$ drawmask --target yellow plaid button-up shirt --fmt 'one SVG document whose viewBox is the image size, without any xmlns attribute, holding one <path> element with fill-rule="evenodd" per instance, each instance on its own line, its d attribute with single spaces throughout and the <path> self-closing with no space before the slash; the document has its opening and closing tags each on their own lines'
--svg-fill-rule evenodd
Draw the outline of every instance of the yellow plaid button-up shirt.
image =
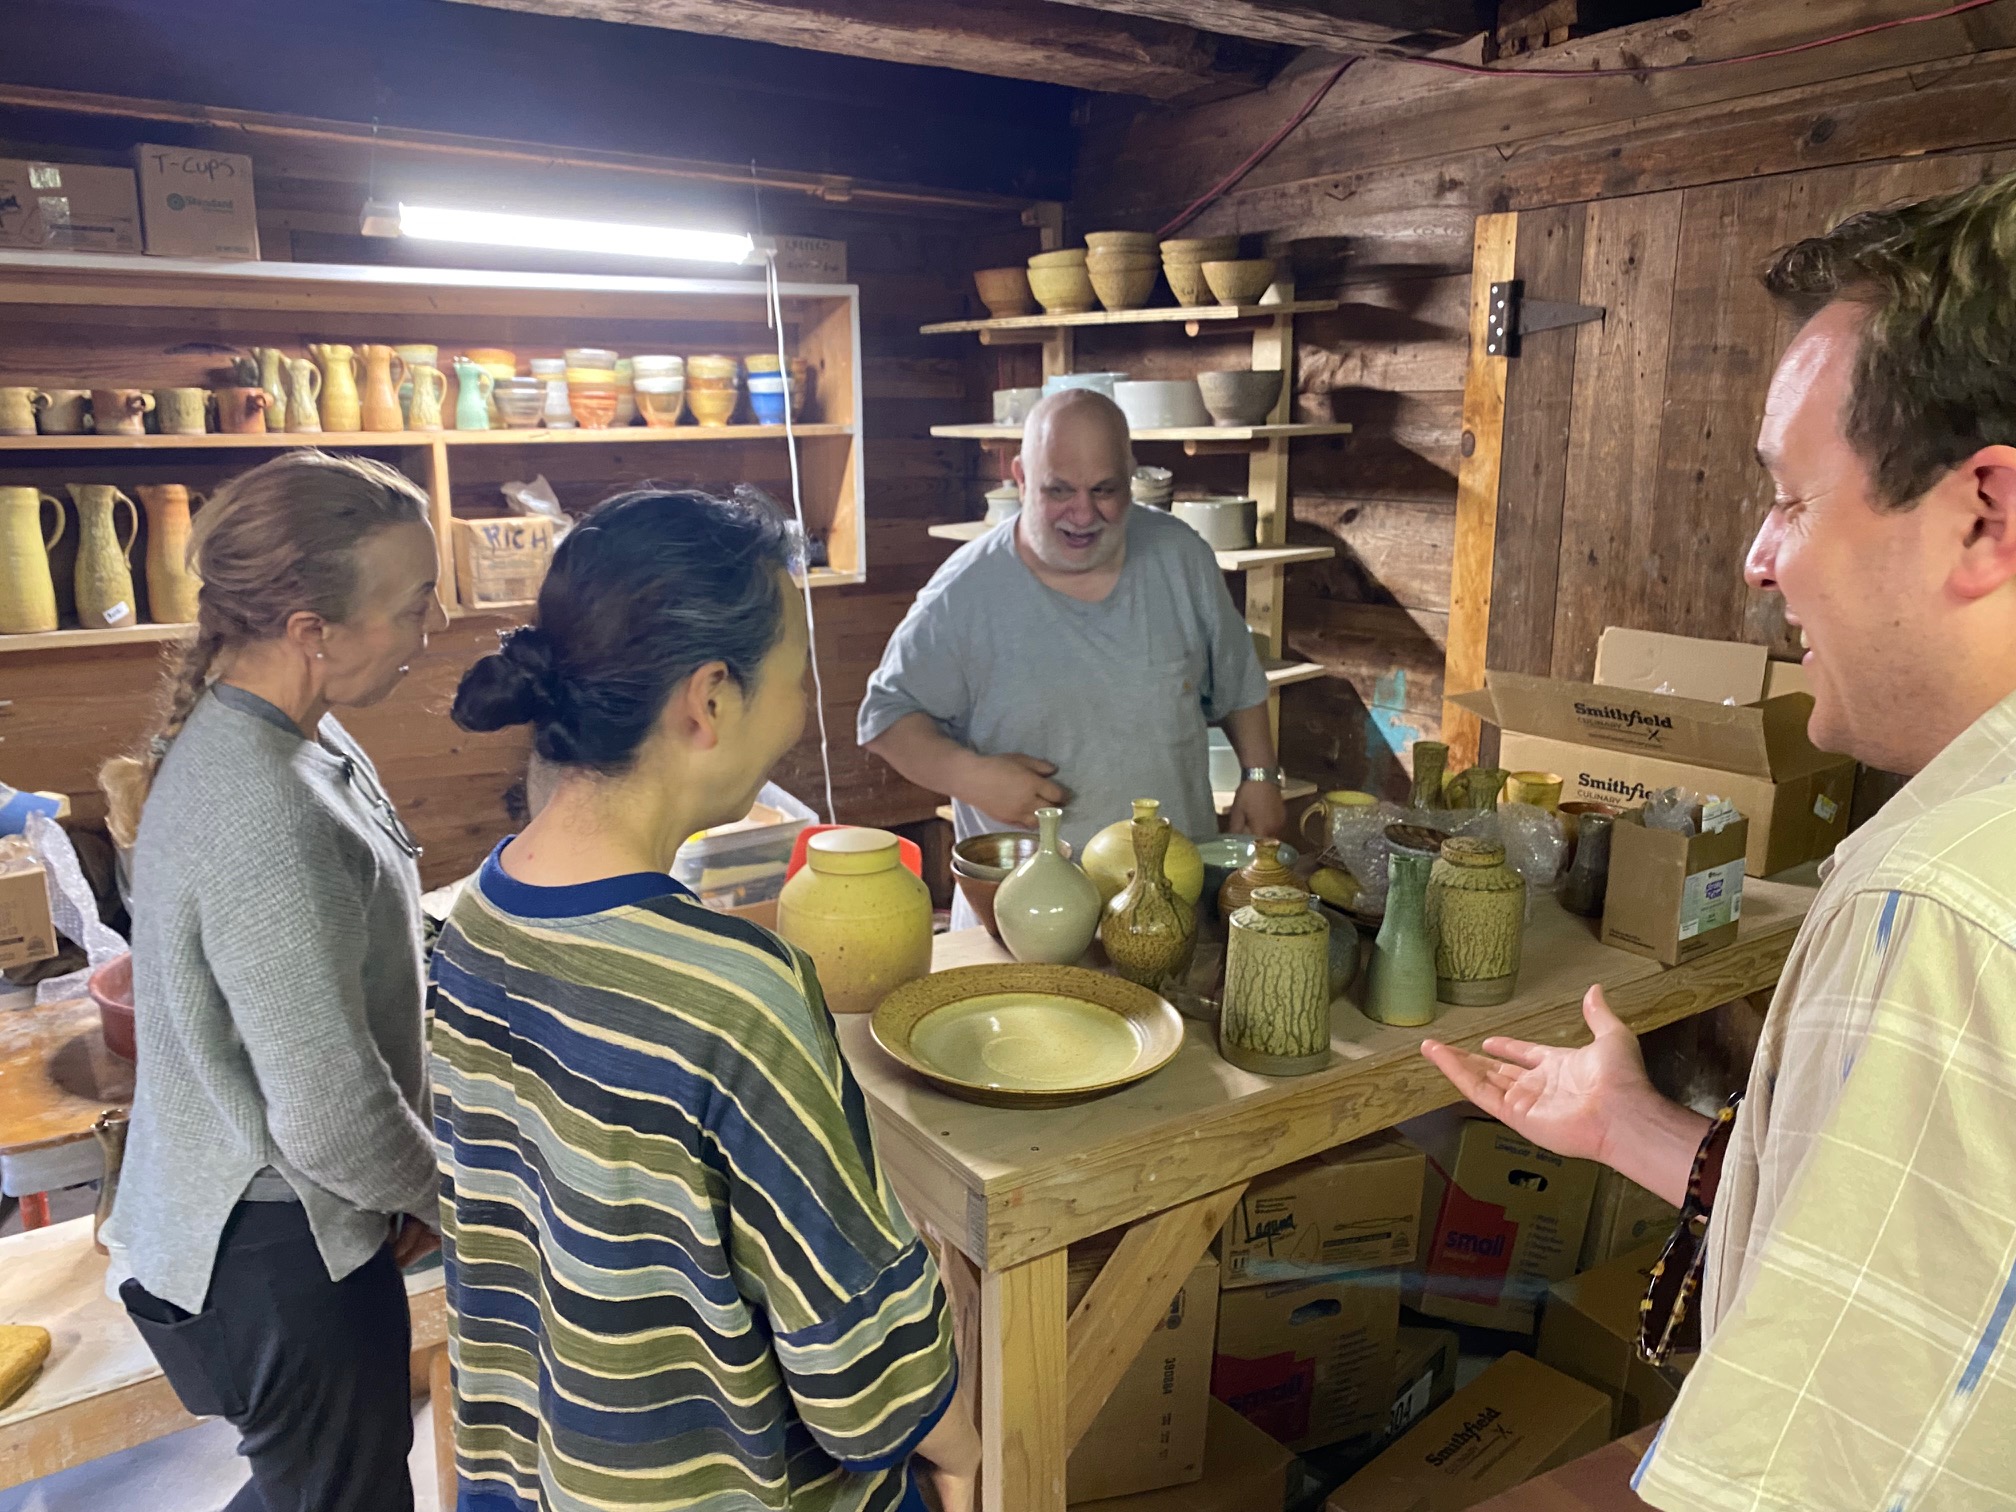
<svg viewBox="0 0 2016 1512">
<path fill-rule="evenodd" d="M 2016 1370 L 2011 1351 L 2016 1295 L 2016 698 L 2012 696 L 1951 744 L 1837 853 L 1783 973 L 1734 1133 L 1710 1229 L 1704 1311 L 1709 1341 L 1636 1480 L 1640 1496 L 1668 1512 L 1902 1512 L 2016 1508 Z"/>
</svg>

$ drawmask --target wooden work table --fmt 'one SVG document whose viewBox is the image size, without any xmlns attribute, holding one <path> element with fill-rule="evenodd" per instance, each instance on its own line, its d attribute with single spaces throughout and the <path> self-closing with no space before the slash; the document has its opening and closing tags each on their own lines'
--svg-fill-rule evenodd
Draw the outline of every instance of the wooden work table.
<svg viewBox="0 0 2016 1512">
<path fill-rule="evenodd" d="M 970 1261 L 979 1297 L 985 1512 L 1062 1512 L 1066 1460 L 1250 1179 L 1458 1100 L 1452 1086 L 1418 1053 L 1423 1031 L 1379 1026 L 1342 999 L 1333 1008 L 1332 1065 L 1307 1077 L 1272 1079 L 1243 1072 L 1218 1057 L 1211 1028 L 1191 1021 L 1178 1057 L 1145 1082 L 1089 1103 L 1057 1109 L 988 1108 L 953 1098 L 913 1077 L 875 1045 L 865 1015 L 839 1019 L 840 1042 L 869 1099 L 883 1162 L 908 1212 Z M 1528 932 L 1520 992 L 1497 1008 L 1444 1008 L 1429 1033 L 1472 1048 L 1490 1034 L 1567 1044 L 1587 1038 L 1579 1004 L 1588 985 L 1600 981 L 1619 1016 L 1641 1033 L 1774 986 L 1814 893 L 1809 887 L 1752 880 L 1736 945 L 1673 969 L 1599 945 L 1594 926 L 1542 901 Z M 1128 1230 L 1098 1280 L 1066 1319 L 1066 1249 L 1072 1242 L 1122 1226 Z M 1007 960 L 1002 948 L 981 930 L 939 937 L 933 969 Z"/>
</svg>

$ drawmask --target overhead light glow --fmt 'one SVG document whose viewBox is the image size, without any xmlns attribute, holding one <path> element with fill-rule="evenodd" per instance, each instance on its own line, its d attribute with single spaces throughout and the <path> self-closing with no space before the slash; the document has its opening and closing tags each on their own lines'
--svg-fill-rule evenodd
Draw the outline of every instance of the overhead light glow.
<svg viewBox="0 0 2016 1512">
<path fill-rule="evenodd" d="M 558 251 L 739 264 L 749 260 L 756 244 L 745 234 L 403 204 L 397 206 L 398 233 L 404 237 Z"/>
</svg>

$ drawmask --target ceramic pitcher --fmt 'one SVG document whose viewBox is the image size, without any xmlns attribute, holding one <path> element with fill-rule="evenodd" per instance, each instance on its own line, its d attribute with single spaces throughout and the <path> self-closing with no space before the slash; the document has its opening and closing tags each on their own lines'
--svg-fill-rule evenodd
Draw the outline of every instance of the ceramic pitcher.
<svg viewBox="0 0 2016 1512">
<path fill-rule="evenodd" d="M 57 608 L 48 552 L 63 536 L 68 517 L 59 499 L 31 487 L 0 486 L 0 633 L 15 634 L 53 631 L 58 628 Z M 45 505 L 54 510 L 55 528 L 45 538 L 41 515 Z"/>
<path fill-rule="evenodd" d="M 421 367 L 438 367 L 439 357 L 438 344 L 404 344 L 395 347 L 394 351 L 404 364 L 406 376 L 399 385 L 398 396 L 402 412 L 406 415 L 408 428 L 412 428 L 411 409 L 414 370 Z"/>
<path fill-rule="evenodd" d="M 319 413 L 319 404 L 323 381 L 320 371 L 311 360 L 303 358 L 288 358 L 283 360 L 286 373 L 284 405 L 290 431 L 297 433 L 319 433 L 322 429 Z"/>
<path fill-rule="evenodd" d="M 363 430 L 376 432 L 399 431 L 406 428 L 399 401 L 399 389 L 406 376 L 406 365 L 393 348 L 385 345 L 369 344 L 362 348 L 363 374 L 360 411 Z"/>
<path fill-rule="evenodd" d="M 69 484 L 67 488 L 78 511 L 80 535 L 74 582 L 78 618 L 83 629 L 130 627 L 138 618 L 129 558 L 139 525 L 139 509 L 127 495 L 108 484 Z M 123 503 L 132 521 L 123 539 L 118 531 L 116 510 Z"/>
<path fill-rule="evenodd" d="M 1220 1027 L 1220 1050 L 1227 1062 L 1269 1077 L 1303 1075 L 1326 1068 L 1330 1053 L 1330 926 L 1326 918 L 1310 909 L 1308 895 L 1296 887 L 1261 887 L 1231 917 Z"/>
<path fill-rule="evenodd" d="M 292 429 L 289 423 L 285 353 L 279 348 L 262 347 L 253 349 L 253 356 L 259 366 L 259 385 L 268 395 L 266 422 L 270 431 L 280 432 Z"/>
<path fill-rule="evenodd" d="M 190 623 L 196 621 L 199 582 L 187 565 L 192 497 L 186 486 L 176 484 L 141 485 L 135 488 L 147 517 L 148 537 L 145 566 L 151 622 L 166 624 Z"/>
<path fill-rule="evenodd" d="M 494 380 L 483 368 L 459 356 L 455 363 L 458 392 L 456 411 L 456 429 L 466 431 L 487 430 L 491 428 L 490 414 Z"/>
<path fill-rule="evenodd" d="M 1108 905 L 1100 927 L 1100 939 L 1116 971 L 1126 979 L 1153 988 L 1186 970 L 1194 952 L 1196 936 L 1195 909 L 1178 897 L 1165 872 L 1165 862 L 1172 832 L 1170 821 L 1160 815 L 1158 800 L 1136 799 L 1131 829 L 1135 859 L 1134 875 Z"/>
<path fill-rule="evenodd" d="M 447 376 L 437 367 L 426 363 L 409 367 L 407 381 L 402 390 L 410 407 L 407 419 L 408 428 L 417 431 L 439 431 L 443 429 L 443 406 L 447 391 Z"/>
<path fill-rule="evenodd" d="M 1432 1023 L 1436 1009 L 1436 972 L 1435 945 L 1425 917 L 1426 891 L 1433 859 L 1427 852 L 1395 848 L 1389 860 L 1389 886 L 1385 915 L 1373 947 L 1368 977 L 1366 1015 L 1388 1025 L 1416 1027 Z"/>
<path fill-rule="evenodd" d="M 1002 942 L 1019 963 L 1074 965 L 1083 957 L 1100 925 L 1101 899 L 1097 885 L 1063 853 L 1058 840 L 1062 809 L 1050 807 L 1037 810 L 1040 848 L 1001 882 L 994 901 L 995 922 Z"/>
<path fill-rule="evenodd" d="M 346 344 L 314 343 L 307 347 L 321 369 L 322 379 L 319 406 L 321 428 L 328 432 L 356 432 L 362 429 L 361 399 L 358 386 L 360 362 L 354 348 Z"/>
</svg>

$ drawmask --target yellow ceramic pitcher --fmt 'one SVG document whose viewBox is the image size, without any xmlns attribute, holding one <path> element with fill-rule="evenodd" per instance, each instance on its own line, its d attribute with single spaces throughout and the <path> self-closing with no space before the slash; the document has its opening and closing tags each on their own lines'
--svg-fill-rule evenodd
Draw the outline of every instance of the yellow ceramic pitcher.
<svg viewBox="0 0 2016 1512">
<path fill-rule="evenodd" d="M 322 380 L 318 404 L 321 427 L 326 432 L 357 432 L 363 429 L 361 400 L 359 386 L 360 361 L 354 348 L 346 344 L 312 343 L 307 348 L 319 366 Z"/>
<path fill-rule="evenodd" d="M 58 627 L 57 608 L 48 552 L 62 537 L 68 519 L 60 499 L 32 487 L 0 486 L 0 633 L 16 634 L 54 631 Z M 55 529 L 45 538 L 40 514 L 45 504 L 55 510 Z"/>
<path fill-rule="evenodd" d="M 74 581 L 77 612 L 80 625 L 84 629 L 125 628 L 139 622 L 129 556 L 139 527 L 139 509 L 132 499 L 110 484 L 69 484 L 67 488 L 78 511 L 80 534 Z M 122 539 L 118 530 L 116 510 L 122 503 L 130 513 L 131 527 Z"/>
</svg>

